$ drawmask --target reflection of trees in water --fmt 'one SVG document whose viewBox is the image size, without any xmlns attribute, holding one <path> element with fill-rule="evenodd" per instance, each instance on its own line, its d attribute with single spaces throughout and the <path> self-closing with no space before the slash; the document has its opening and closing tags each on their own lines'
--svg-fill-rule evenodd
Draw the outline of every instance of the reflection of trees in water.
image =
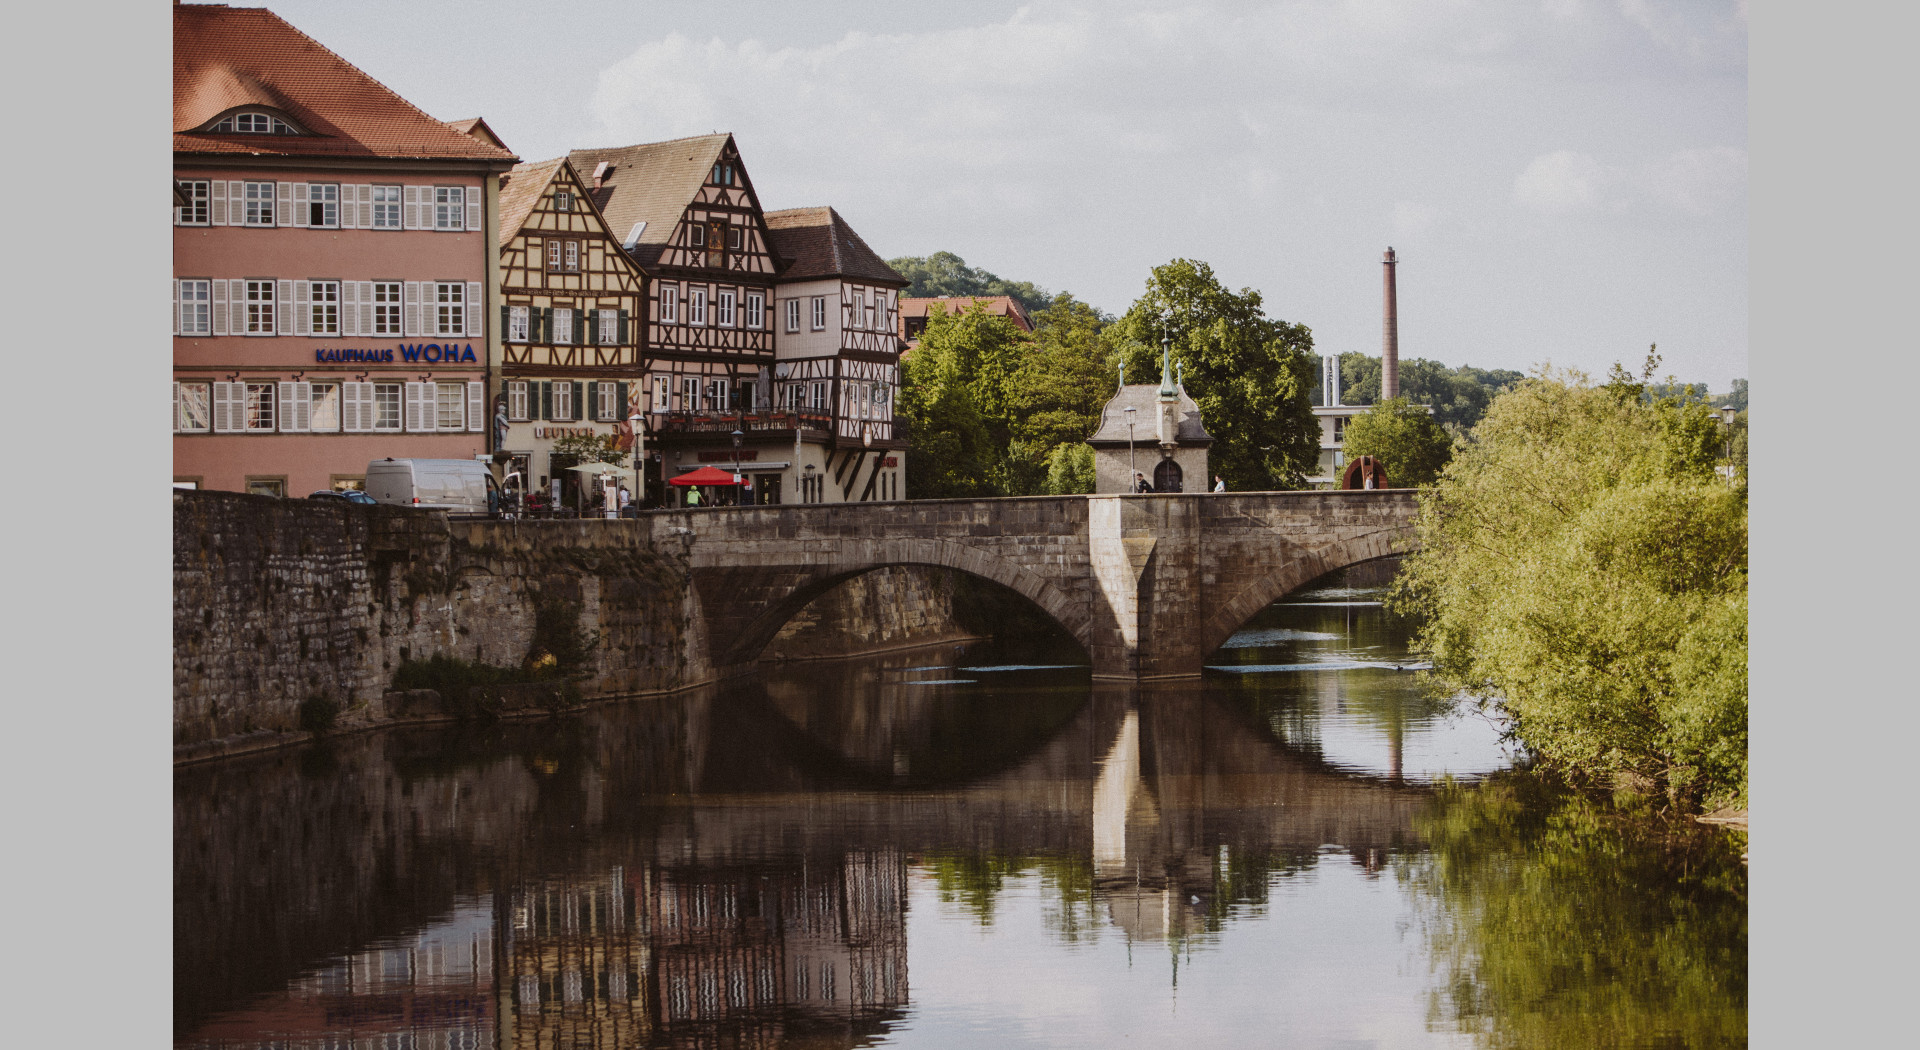
<svg viewBox="0 0 1920 1050">
<path fill-rule="evenodd" d="M 1656 1046 L 1746 1046 L 1747 872 L 1726 832 L 1664 822 L 1646 813 L 1620 813 L 1584 797 L 1552 797 L 1530 780 L 1510 779 L 1473 787 L 1444 789 L 1421 826 L 1432 849 L 1399 857 L 1395 871 L 1424 906 L 1428 939 L 1443 977 L 1434 996 L 1435 1014 L 1498 1048 Z"/>
</svg>

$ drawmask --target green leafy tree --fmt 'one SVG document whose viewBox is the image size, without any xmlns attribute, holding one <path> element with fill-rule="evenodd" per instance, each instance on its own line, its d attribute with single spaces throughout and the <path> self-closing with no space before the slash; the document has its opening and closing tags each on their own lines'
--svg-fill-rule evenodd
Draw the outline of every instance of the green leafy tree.
<svg viewBox="0 0 1920 1050">
<path fill-rule="evenodd" d="M 1434 421 L 1455 438 L 1466 437 L 1484 414 L 1494 396 L 1525 378 L 1521 372 L 1501 369 L 1481 369 L 1470 366 L 1451 368 L 1433 360 L 1413 358 L 1399 362 L 1400 394 L 1414 404 L 1431 406 Z M 1382 360 L 1359 353 L 1341 354 L 1342 384 L 1340 399 L 1343 404 L 1361 406 L 1377 403 L 1381 389 Z M 1315 405 L 1322 400 L 1317 385 L 1313 395 Z"/>
<path fill-rule="evenodd" d="M 575 457 L 576 462 L 582 464 L 598 462 L 613 464 L 621 464 L 630 460 L 630 455 L 619 450 L 612 435 L 598 436 L 581 435 L 565 437 L 555 440 L 552 450 L 553 455 Z"/>
<path fill-rule="evenodd" d="M 907 467 L 907 496 L 912 499 L 975 497 L 1007 494 L 995 488 L 1007 473 L 1009 380 L 1024 356 L 1024 334 L 1007 320 L 976 306 L 962 312 L 932 311 L 918 347 L 902 362 L 902 383 L 897 409 L 908 426 L 912 450 Z"/>
<path fill-rule="evenodd" d="M 1305 326 L 1265 317 L 1260 293 L 1248 287 L 1234 293 L 1223 286 L 1205 262 L 1178 259 L 1154 269 L 1143 294 L 1115 326 L 1129 383 L 1157 382 L 1160 377 L 1162 335 L 1171 336 L 1171 359 L 1184 368 L 1184 382 L 1215 441 L 1209 455 L 1209 473 L 1221 475 L 1235 491 L 1300 488 L 1318 459 L 1320 427 L 1311 410 L 1309 394 L 1315 384 L 1311 331 Z"/>
<path fill-rule="evenodd" d="M 1616 365 L 1608 383 L 1597 386 L 1581 373 L 1543 374 L 1500 396 L 1433 488 L 1423 492 L 1417 525 L 1421 548 L 1408 557 L 1396 587 L 1395 605 L 1422 618 L 1420 644 L 1433 655 L 1436 677 L 1449 686 L 1492 698 L 1514 737 L 1574 782 L 1630 786 L 1663 795 L 1677 807 L 1745 803 L 1747 788 L 1747 509 L 1745 489 L 1730 485 L 1714 471 L 1723 454 L 1724 430 L 1705 404 L 1642 399 L 1656 359 L 1636 378 Z"/>
<path fill-rule="evenodd" d="M 1452 455 L 1453 439 L 1433 418 L 1406 398 L 1402 397 L 1376 403 L 1369 411 L 1354 417 L 1346 426 L 1343 446 L 1348 461 L 1363 455 L 1372 455 L 1383 463 L 1389 484 L 1395 487 L 1416 487 L 1434 482 Z"/>
<path fill-rule="evenodd" d="M 1053 297 L 1048 292 L 1030 282 L 1009 281 L 984 270 L 968 266 L 963 259 L 953 253 L 941 251 L 926 257 L 900 257 L 888 261 L 888 265 L 912 283 L 901 294 L 906 297 L 993 296 L 1005 295 L 1013 298 L 1031 313 L 1047 306 Z"/>
<path fill-rule="evenodd" d="M 1063 495 L 1093 493 L 1096 483 L 1093 450 L 1089 444 L 1082 442 L 1058 445 L 1047 454 L 1046 494 Z"/>
</svg>

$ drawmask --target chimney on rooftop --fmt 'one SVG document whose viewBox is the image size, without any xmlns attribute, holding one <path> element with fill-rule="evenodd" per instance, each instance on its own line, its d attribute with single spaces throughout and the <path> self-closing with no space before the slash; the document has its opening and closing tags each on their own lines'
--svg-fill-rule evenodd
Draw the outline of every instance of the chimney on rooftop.
<svg viewBox="0 0 1920 1050">
<path fill-rule="evenodd" d="M 1399 396 L 1398 371 L 1397 298 L 1395 273 L 1396 263 L 1394 250 L 1389 246 L 1384 255 L 1382 373 L 1380 399 L 1385 400 Z"/>
</svg>

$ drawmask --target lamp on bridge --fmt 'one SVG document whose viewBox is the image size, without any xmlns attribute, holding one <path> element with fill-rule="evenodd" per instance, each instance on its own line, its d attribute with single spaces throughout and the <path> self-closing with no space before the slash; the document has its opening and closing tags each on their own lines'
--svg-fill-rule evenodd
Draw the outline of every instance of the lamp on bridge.
<svg viewBox="0 0 1920 1050">
<path fill-rule="evenodd" d="M 813 502 L 812 493 L 815 467 L 812 463 L 806 463 L 803 469 L 803 479 L 802 502 Z"/>
<path fill-rule="evenodd" d="M 643 501 L 646 497 L 646 485 L 642 430 L 643 418 L 637 410 L 630 409 L 629 421 L 633 445 L 633 467 L 635 474 L 635 483 L 637 491 L 633 494 L 636 500 Z"/>
<path fill-rule="evenodd" d="M 735 489 L 735 503 L 739 503 L 739 491 L 738 487 L 742 481 L 739 465 L 740 459 L 740 450 L 744 435 L 742 431 L 736 427 L 731 433 L 731 438 L 734 451 L 734 465 L 732 479 Z"/>
</svg>

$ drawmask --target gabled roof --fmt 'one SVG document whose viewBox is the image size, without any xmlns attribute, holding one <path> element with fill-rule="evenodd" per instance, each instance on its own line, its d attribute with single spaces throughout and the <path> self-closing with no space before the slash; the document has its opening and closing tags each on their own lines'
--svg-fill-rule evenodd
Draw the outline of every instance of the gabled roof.
<svg viewBox="0 0 1920 1050">
<path fill-rule="evenodd" d="M 515 161 L 510 151 L 475 138 L 425 114 L 391 90 L 266 9 L 193 4 L 174 6 L 174 149 L 177 153 Z M 199 130 L 226 112 L 247 105 L 277 110 L 309 134 L 279 135 L 212 133 Z"/>
<path fill-rule="evenodd" d="M 502 176 L 499 199 L 500 219 L 498 230 L 498 243 L 503 246 L 517 236 L 535 206 L 544 194 L 560 168 L 568 162 L 562 157 L 543 161 L 520 163 Z"/>
<path fill-rule="evenodd" d="M 899 315 L 903 322 L 909 318 L 926 316 L 934 305 L 940 305 L 947 313 L 964 312 L 979 303 L 988 313 L 1007 317 L 1023 330 L 1033 331 L 1033 324 L 1024 306 L 1010 296 L 980 296 L 919 297 L 902 297 L 899 301 Z"/>
<path fill-rule="evenodd" d="M 659 246 L 667 244 L 679 219 L 705 183 L 724 146 L 732 139 L 728 132 L 631 146 L 570 151 L 567 158 L 584 179 L 613 236 L 625 242 L 635 223 L 647 223 L 638 244 Z M 598 188 L 591 187 L 593 174 L 602 162 L 611 165 Z"/>
<path fill-rule="evenodd" d="M 764 212 L 774 254 L 793 263 L 781 275 L 781 280 L 845 277 L 898 287 L 910 284 L 871 249 L 832 207 L 811 207 Z"/>
<path fill-rule="evenodd" d="M 449 126 L 460 132 L 487 144 L 493 145 L 506 149 L 505 143 L 481 117 L 476 117 L 446 122 Z"/>
<path fill-rule="evenodd" d="M 1097 447 L 1125 446 L 1129 440 L 1125 409 L 1130 406 L 1135 408 L 1134 442 L 1144 449 L 1154 443 L 1159 389 L 1157 384 L 1136 384 L 1122 387 L 1103 407 L 1100 422 L 1087 444 Z M 1180 416 L 1175 438 L 1182 447 L 1209 446 L 1213 439 L 1204 427 L 1197 404 L 1181 386 L 1178 396 Z"/>
</svg>

